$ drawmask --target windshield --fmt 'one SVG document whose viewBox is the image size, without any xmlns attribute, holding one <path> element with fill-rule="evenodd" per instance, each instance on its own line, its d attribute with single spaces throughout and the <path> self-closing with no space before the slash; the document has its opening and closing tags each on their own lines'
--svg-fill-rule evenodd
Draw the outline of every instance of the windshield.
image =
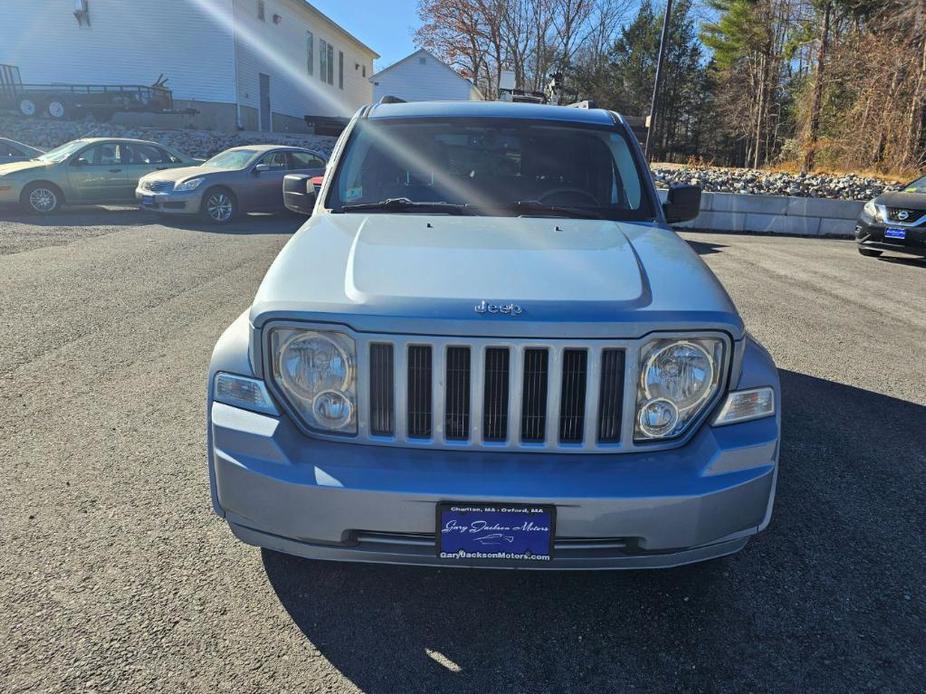
<svg viewBox="0 0 926 694">
<path fill-rule="evenodd" d="M 926 193 L 926 175 L 910 183 L 903 188 L 902 192 L 909 193 Z"/>
<path fill-rule="evenodd" d="M 205 162 L 202 166 L 211 168 L 234 169 L 241 169 L 245 167 L 257 153 L 255 150 L 227 150 L 213 157 Z"/>
<path fill-rule="evenodd" d="M 621 131 L 605 127 L 587 127 L 543 121 L 484 119 L 360 120 L 341 159 L 327 202 L 334 212 L 358 210 L 441 212 L 441 206 L 465 206 L 469 213 L 523 216 L 572 216 L 638 220 L 654 218 L 633 151 Z"/>
<path fill-rule="evenodd" d="M 88 144 L 86 141 L 76 140 L 67 143 L 38 156 L 37 159 L 42 161 L 58 163 L 64 161 L 72 154 Z"/>
</svg>

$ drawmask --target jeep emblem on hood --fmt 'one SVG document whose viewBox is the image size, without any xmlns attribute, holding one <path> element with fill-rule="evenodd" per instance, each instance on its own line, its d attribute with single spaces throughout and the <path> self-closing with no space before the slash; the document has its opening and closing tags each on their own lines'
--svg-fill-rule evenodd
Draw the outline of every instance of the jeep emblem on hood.
<svg viewBox="0 0 926 694">
<path fill-rule="evenodd" d="M 524 310 L 520 305 L 512 303 L 501 304 L 490 303 L 484 300 L 475 306 L 475 312 L 482 314 L 488 313 L 493 314 L 501 314 L 515 316 L 522 314 Z"/>
</svg>

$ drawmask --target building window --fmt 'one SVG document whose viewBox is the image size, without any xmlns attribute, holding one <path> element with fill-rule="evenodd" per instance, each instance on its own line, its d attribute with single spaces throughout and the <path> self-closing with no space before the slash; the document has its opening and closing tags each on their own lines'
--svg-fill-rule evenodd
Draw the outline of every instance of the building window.
<svg viewBox="0 0 926 694">
<path fill-rule="evenodd" d="M 343 90 L 344 86 L 344 53 L 341 51 L 339 51 L 339 59 L 338 76 L 339 88 Z"/>
<path fill-rule="evenodd" d="M 319 42 L 319 74 L 320 78 L 323 82 L 327 82 L 328 60 L 327 42 L 322 39 Z"/>
<path fill-rule="evenodd" d="M 261 21 L 265 21 L 265 4 L 264 0 L 257 0 L 257 18 Z"/>
<path fill-rule="evenodd" d="M 330 86 L 334 84 L 334 50 L 332 45 L 328 43 L 327 50 L 327 82 Z"/>
<path fill-rule="evenodd" d="M 365 79 L 367 76 L 367 70 L 366 65 L 363 65 L 362 68 L 362 75 Z"/>
<path fill-rule="evenodd" d="M 306 69 L 309 76 L 313 75 L 314 67 L 314 34 L 310 31 L 306 31 Z"/>
</svg>

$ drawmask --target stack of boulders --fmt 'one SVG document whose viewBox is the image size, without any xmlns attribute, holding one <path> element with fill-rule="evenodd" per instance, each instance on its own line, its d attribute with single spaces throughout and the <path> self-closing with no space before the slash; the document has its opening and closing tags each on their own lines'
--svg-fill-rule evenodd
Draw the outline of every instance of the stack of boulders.
<svg viewBox="0 0 926 694">
<path fill-rule="evenodd" d="M 193 157 L 206 158 L 231 147 L 255 144 L 279 144 L 303 146 L 330 156 L 336 138 L 304 134 L 252 133 L 223 132 L 187 129 L 166 129 L 142 127 L 127 127 L 111 123 L 99 123 L 92 121 L 54 121 L 46 119 L 33 119 L 10 116 L 0 116 L 0 136 L 7 137 L 44 150 L 49 149 L 81 137 L 119 137 L 134 138 L 158 142 Z"/>
<path fill-rule="evenodd" d="M 705 192 L 716 192 L 857 200 L 868 200 L 886 191 L 896 189 L 901 182 L 851 174 L 838 175 L 820 174 L 799 174 L 746 169 L 714 168 L 701 167 L 695 168 L 673 166 L 662 167 L 657 164 L 651 168 L 657 187 L 667 188 L 672 185 L 690 184 L 700 186 Z"/>
</svg>

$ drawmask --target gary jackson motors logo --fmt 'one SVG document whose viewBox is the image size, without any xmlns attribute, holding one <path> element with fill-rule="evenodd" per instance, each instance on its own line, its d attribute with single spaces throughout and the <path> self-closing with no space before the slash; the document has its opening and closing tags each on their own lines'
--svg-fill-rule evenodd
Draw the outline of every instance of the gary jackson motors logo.
<svg viewBox="0 0 926 694">
<path fill-rule="evenodd" d="M 474 307 L 475 311 L 480 314 L 501 314 L 511 316 L 517 316 L 522 314 L 524 310 L 520 305 L 512 303 L 501 304 L 491 303 L 484 300 Z"/>
</svg>

